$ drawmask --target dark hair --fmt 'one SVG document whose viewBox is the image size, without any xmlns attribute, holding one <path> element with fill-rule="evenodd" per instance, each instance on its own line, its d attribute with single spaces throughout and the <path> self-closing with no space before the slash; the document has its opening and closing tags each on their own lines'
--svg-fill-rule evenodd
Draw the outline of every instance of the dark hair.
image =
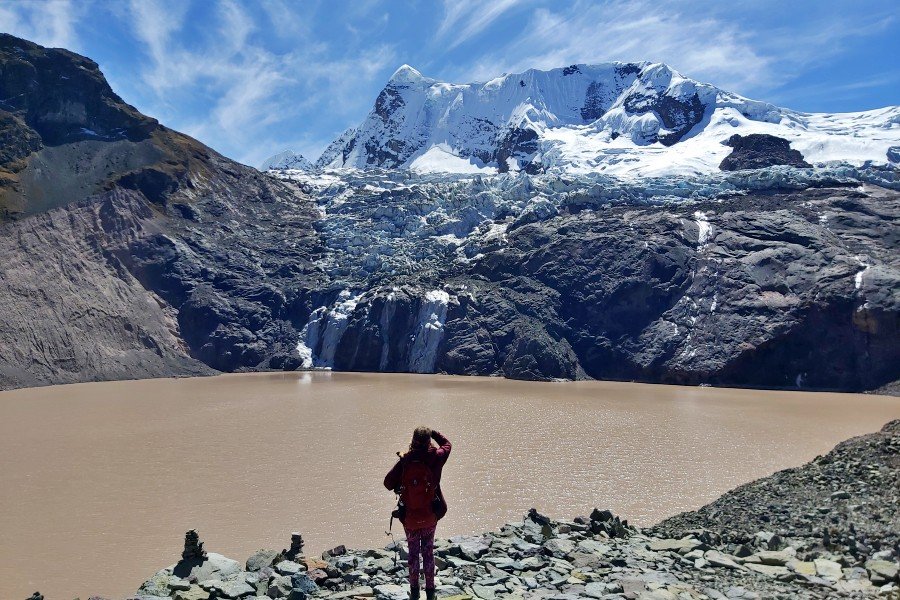
<svg viewBox="0 0 900 600">
<path fill-rule="evenodd" d="M 432 431 L 430 428 L 423 426 L 419 426 L 414 430 L 411 443 L 410 444 L 410 451 L 421 450 L 427 449 L 430 445 L 432 435 Z"/>
</svg>

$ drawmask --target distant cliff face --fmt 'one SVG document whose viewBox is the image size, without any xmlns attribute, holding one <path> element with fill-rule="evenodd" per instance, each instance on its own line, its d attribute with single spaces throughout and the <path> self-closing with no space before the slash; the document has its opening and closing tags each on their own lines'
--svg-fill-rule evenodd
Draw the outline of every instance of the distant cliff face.
<svg viewBox="0 0 900 600">
<path fill-rule="evenodd" d="M 18 96 L 0 109 L 0 192 L 6 212 L 0 224 L 0 302 L 9 316 L 0 322 L 0 387 L 239 370 L 316 368 L 495 375 L 534 380 L 600 378 L 659 382 L 859 390 L 900 379 L 900 243 L 894 225 L 900 215 L 900 178 L 892 168 L 838 166 L 814 169 L 783 166 L 702 176 L 623 179 L 590 172 L 563 177 L 538 171 L 487 177 L 418 174 L 402 169 L 374 169 L 322 176 L 297 170 L 277 178 L 244 167 L 134 111 L 111 92 L 92 61 L 6 36 L 0 40 L 0 89 Z M 780 152 L 778 163 L 795 158 L 784 141 L 751 138 L 748 144 L 735 140 L 735 160 L 771 159 L 770 145 Z M 526 127 L 508 130 L 492 152 L 510 163 L 539 144 Z M 403 91 L 380 98 L 375 118 L 389 125 L 413 98 Z M 571 119 L 587 119 L 604 110 L 611 96 L 595 86 L 586 104 L 571 108 Z M 326 154 L 347 161 L 364 140 L 351 129 Z M 399 73 L 394 88 L 418 85 L 415 73 Z M 76 76 L 88 79 L 69 91 L 66 80 Z M 400 157 L 401 145 L 386 148 Z M 558 78 L 579 78 L 575 70 Z"/>
</svg>

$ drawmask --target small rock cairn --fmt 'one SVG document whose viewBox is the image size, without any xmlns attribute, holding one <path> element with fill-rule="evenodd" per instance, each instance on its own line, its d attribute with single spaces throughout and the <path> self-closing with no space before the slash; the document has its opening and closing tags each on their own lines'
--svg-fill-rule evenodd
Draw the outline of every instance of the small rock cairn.
<svg viewBox="0 0 900 600">
<path fill-rule="evenodd" d="M 203 547 L 203 543 L 199 541 L 199 536 L 196 530 L 192 529 L 185 533 L 184 549 L 182 553 L 182 560 L 198 560 L 202 562 L 207 559 L 207 554 Z"/>
<path fill-rule="evenodd" d="M 304 541 L 300 532 L 292 532 L 291 537 L 290 549 L 282 550 L 282 553 L 287 560 L 292 560 L 301 555 L 304 545 Z"/>
</svg>

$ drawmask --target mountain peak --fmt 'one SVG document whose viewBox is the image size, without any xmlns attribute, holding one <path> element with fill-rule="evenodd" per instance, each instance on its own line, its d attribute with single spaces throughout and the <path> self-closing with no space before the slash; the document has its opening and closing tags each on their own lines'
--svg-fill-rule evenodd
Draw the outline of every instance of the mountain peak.
<svg viewBox="0 0 900 600">
<path fill-rule="evenodd" d="M 858 165 L 866 161 L 888 162 L 892 148 L 900 145 L 900 133 L 890 127 L 900 109 L 867 112 L 864 118 L 843 118 L 833 122 L 743 97 L 687 77 L 666 63 L 641 61 L 576 64 L 547 70 L 529 69 L 521 73 L 506 74 L 482 83 L 444 83 L 424 76 L 406 63 L 396 70 L 375 101 L 372 111 L 355 131 L 336 140 L 316 163 L 319 168 L 406 168 L 419 171 L 500 173 L 510 171 L 540 172 L 555 171 L 634 175 L 638 166 L 645 174 L 715 172 L 729 151 L 723 143 L 733 135 L 768 134 L 790 141 L 809 163 L 839 160 Z"/>
<path fill-rule="evenodd" d="M 419 71 L 407 64 L 402 64 L 393 74 L 389 80 L 389 83 L 393 84 L 408 85 L 419 83 L 425 81 L 426 79 Z"/>
<path fill-rule="evenodd" d="M 305 157 L 290 150 L 285 150 L 270 157 L 261 164 L 260 170 L 264 171 L 272 169 L 277 170 L 286 170 L 290 169 L 307 171 L 312 169 L 312 165 Z"/>
</svg>

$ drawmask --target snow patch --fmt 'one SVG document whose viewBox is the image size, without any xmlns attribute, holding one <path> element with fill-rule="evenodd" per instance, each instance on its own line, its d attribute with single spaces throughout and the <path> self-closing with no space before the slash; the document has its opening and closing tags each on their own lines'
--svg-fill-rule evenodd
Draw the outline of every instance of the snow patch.
<svg viewBox="0 0 900 600">
<path fill-rule="evenodd" d="M 867 257 L 861 256 L 856 258 L 862 268 L 863 268 L 856 273 L 854 278 L 855 288 L 857 290 L 861 289 L 863 283 L 864 275 L 872 266 L 867 262 Z"/>
<path fill-rule="evenodd" d="M 421 155 L 414 159 L 409 166 L 410 170 L 421 173 L 439 173 L 443 172 L 456 173 L 470 173 L 495 174 L 498 169 L 491 167 L 485 167 L 476 163 L 476 159 L 469 159 L 461 157 L 445 142 L 431 147 Z"/>
<path fill-rule="evenodd" d="M 333 368 L 336 349 L 339 342 L 349 323 L 349 317 L 356 307 L 362 294 L 353 295 L 349 290 L 343 290 L 339 295 L 334 305 L 330 308 L 323 306 L 316 309 L 311 313 L 309 320 L 302 330 L 297 348 L 304 368 Z"/>
<path fill-rule="evenodd" d="M 695 223 L 698 228 L 698 243 L 697 250 L 699 251 L 707 245 L 713 234 L 713 227 L 709 222 L 708 216 L 703 211 L 696 211 L 694 214 Z"/>
<path fill-rule="evenodd" d="M 444 325 L 446 318 L 450 296 L 445 290 L 433 290 L 426 293 L 418 315 L 418 322 L 413 333 L 414 341 L 410 351 L 409 367 L 411 372 L 424 373 L 433 373 L 437 357 L 437 349 L 444 336 Z"/>
</svg>

